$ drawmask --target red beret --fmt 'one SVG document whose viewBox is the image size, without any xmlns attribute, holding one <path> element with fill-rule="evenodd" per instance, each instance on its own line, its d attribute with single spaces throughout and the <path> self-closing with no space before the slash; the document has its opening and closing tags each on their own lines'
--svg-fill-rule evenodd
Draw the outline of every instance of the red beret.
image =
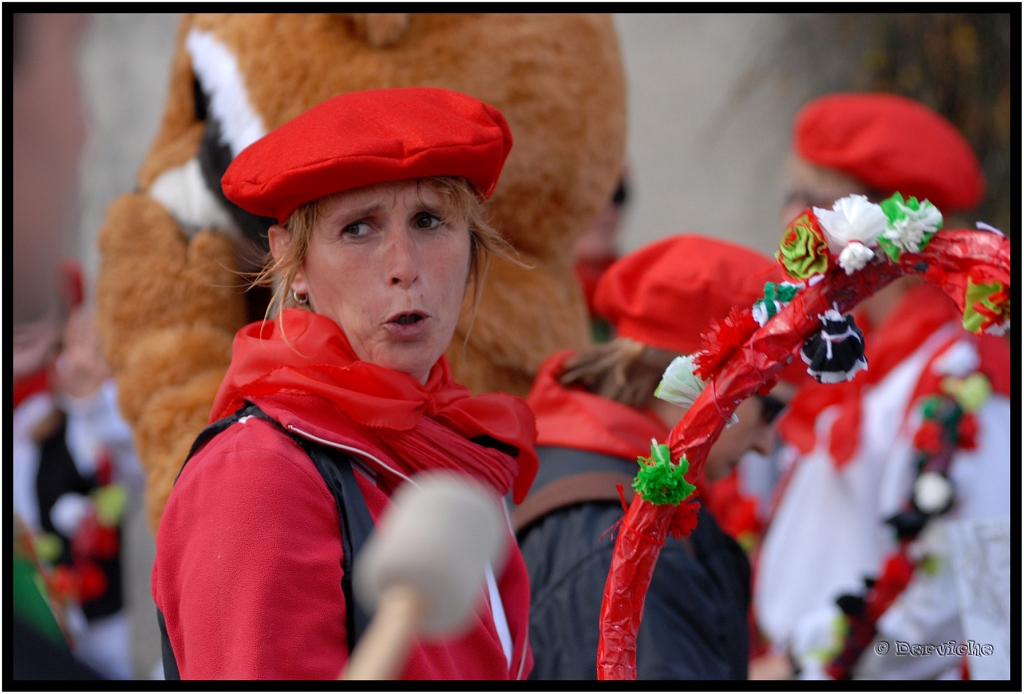
<svg viewBox="0 0 1024 694">
<path fill-rule="evenodd" d="M 892 94 L 848 94 L 827 95 L 806 105 L 797 116 L 794 129 L 795 152 L 810 162 L 845 173 L 880 193 L 888 195 L 898 191 L 904 195 L 928 199 L 943 212 L 972 209 L 982 202 L 985 192 L 985 181 L 980 164 L 970 144 L 949 121 L 915 101 Z"/>
<path fill-rule="evenodd" d="M 712 320 L 725 318 L 733 306 L 750 307 L 763 296 L 765 282 L 782 280 L 782 275 L 775 261 L 753 250 L 737 244 L 698 235 L 683 234 L 669 237 L 650 244 L 621 258 L 605 272 L 598 284 L 595 296 L 595 309 L 616 328 L 619 334 L 649 345 L 681 354 L 694 353 L 702 343 L 701 334 L 708 329 Z"/>
<path fill-rule="evenodd" d="M 491 195 L 513 141 L 506 120 L 496 108 L 464 94 L 436 88 L 412 87 L 371 90 L 342 94 L 325 101 L 279 127 L 241 151 L 228 168 L 221 181 L 226 197 L 247 211 L 284 222 L 296 208 L 305 203 L 330 194 L 377 183 L 435 176 L 456 176 L 468 179 L 485 199 Z"/>
</svg>

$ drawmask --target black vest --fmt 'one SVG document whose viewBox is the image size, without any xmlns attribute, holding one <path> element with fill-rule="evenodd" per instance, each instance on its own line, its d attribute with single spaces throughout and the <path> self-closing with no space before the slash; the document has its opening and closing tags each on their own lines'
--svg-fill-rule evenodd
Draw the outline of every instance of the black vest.
<svg viewBox="0 0 1024 694">
<path fill-rule="evenodd" d="M 369 618 L 354 600 L 352 590 L 352 562 L 375 527 L 353 472 L 349 455 L 342 451 L 311 441 L 289 431 L 264 413 L 255 404 L 247 403 L 234 414 L 212 423 L 201 432 L 193 444 L 182 467 L 215 436 L 242 418 L 254 416 L 273 423 L 297 443 L 309 455 L 335 499 L 339 513 L 343 552 L 341 585 L 346 604 L 346 627 L 350 654 L 368 624 Z M 180 676 L 162 613 L 158 610 L 158 620 L 161 632 L 162 656 L 166 680 L 178 680 Z"/>
</svg>

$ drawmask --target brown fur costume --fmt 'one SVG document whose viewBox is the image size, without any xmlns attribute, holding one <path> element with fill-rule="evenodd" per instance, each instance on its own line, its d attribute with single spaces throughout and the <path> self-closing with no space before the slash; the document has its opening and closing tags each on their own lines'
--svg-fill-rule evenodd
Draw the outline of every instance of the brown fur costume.
<svg viewBox="0 0 1024 694">
<path fill-rule="evenodd" d="M 245 322 L 262 317 L 267 293 L 247 292 L 239 269 L 253 270 L 259 239 L 233 220 L 217 184 L 219 169 L 249 141 L 337 93 L 381 87 L 423 85 L 461 91 L 500 108 L 512 129 L 514 145 L 491 203 L 491 221 L 513 245 L 530 270 L 499 259 L 490 265 L 474 325 L 460 324 L 448 353 L 457 378 L 476 392 L 499 390 L 525 395 L 541 361 L 555 349 L 582 347 L 588 339 L 584 305 L 572 272 L 571 247 L 608 199 L 622 164 L 625 133 L 625 87 L 614 28 L 608 15 L 417 15 L 248 14 L 242 15 L 187 15 L 182 19 L 163 124 L 139 174 L 137 191 L 114 200 L 99 238 L 102 257 L 97 294 L 105 353 L 118 379 L 123 413 L 134 429 L 139 454 L 148 473 L 147 506 L 154 530 L 175 477 L 194 437 L 206 424 L 216 390 L 230 361 L 233 335 Z"/>
</svg>

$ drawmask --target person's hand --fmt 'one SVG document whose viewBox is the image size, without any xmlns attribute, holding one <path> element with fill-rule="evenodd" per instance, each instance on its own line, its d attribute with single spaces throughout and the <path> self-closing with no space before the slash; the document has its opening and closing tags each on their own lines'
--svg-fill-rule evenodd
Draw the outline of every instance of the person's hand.
<svg viewBox="0 0 1024 694">
<path fill-rule="evenodd" d="M 79 307 L 73 310 L 68 320 L 64 335 L 63 348 L 55 363 L 54 387 L 58 391 L 75 398 L 84 398 L 94 393 L 111 374 L 101 355 L 92 308 Z"/>
</svg>

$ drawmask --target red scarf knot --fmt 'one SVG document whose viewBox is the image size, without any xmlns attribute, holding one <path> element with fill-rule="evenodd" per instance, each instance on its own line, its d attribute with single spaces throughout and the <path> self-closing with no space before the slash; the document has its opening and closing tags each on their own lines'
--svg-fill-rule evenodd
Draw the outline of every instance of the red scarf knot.
<svg viewBox="0 0 1024 694">
<path fill-rule="evenodd" d="M 327 399 L 346 420 L 346 426 L 393 455 L 396 463 L 409 474 L 432 469 L 458 470 L 490 484 L 502 496 L 512 489 L 517 503 L 524 499 L 538 467 L 534 445 L 536 433 L 533 413 L 521 399 L 500 392 L 475 395 L 453 380 L 447 359 L 442 355 L 432 368 L 424 385 L 409 375 L 358 359 L 340 326 L 327 317 L 299 309 L 287 309 L 273 321 L 256 322 L 242 328 L 235 337 L 232 362 L 218 392 L 211 415 L 211 422 L 235 412 L 245 401 L 280 394 L 312 395 Z M 490 437 L 519 451 L 515 459 L 499 450 L 472 442 L 480 437 Z M 298 412 L 320 422 L 331 417 L 330 411 Z"/>
</svg>

